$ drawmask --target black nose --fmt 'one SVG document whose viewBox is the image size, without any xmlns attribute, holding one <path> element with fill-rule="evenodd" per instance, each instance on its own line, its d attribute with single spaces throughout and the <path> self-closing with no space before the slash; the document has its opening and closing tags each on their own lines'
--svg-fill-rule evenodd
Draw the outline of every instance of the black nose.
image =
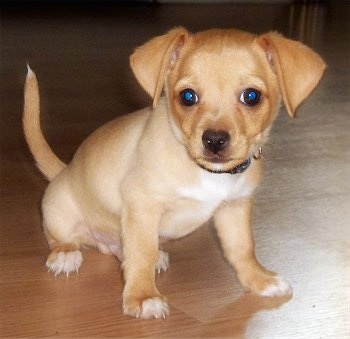
<svg viewBox="0 0 350 339">
<path fill-rule="evenodd" d="M 202 141 L 205 148 L 215 154 L 224 149 L 227 145 L 230 139 L 230 137 L 229 133 L 225 131 L 207 130 L 203 133 L 202 137 Z"/>
</svg>

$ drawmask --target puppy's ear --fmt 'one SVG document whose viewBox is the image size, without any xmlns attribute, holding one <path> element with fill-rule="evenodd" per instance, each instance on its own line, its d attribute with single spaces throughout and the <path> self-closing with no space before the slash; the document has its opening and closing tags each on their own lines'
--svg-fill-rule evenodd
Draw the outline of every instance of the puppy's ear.
<svg viewBox="0 0 350 339">
<path fill-rule="evenodd" d="M 144 89 L 150 94 L 153 99 L 153 106 L 154 108 L 157 104 L 162 91 L 168 70 L 174 67 L 175 63 L 178 59 L 181 48 L 184 44 L 189 34 L 184 28 L 175 28 L 164 35 L 154 38 L 140 47 L 136 49 L 130 58 L 130 65 L 137 79 Z"/>
<path fill-rule="evenodd" d="M 326 65 L 320 56 L 308 47 L 299 42 L 288 39 L 277 33 L 271 32 L 258 37 L 258 42 L 265 51 L 268 59 L 277 76 L 284 103 L 290 116 L 294 117 L 296 109 L 301 102 L 309 95 L 316 86 L 323 75 Z"/>
</svg>

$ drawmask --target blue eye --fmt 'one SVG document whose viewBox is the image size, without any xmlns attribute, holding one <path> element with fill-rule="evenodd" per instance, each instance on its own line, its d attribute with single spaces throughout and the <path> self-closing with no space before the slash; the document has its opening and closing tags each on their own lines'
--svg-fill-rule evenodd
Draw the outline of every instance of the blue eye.
<svg viewBox="0 0 350 339">
<path fill-rule="evenodd" d="M 258 104 L 260 101 L 261 95 L 260 91 L 257 90 L 253 88 L 250 88 L 246 89 L 242 92 L 240 97 L 240 101 L 246 105 L 250 106 L 254 106 Z"/>
<path fill-rule="evenodd" d="M 192 89 L 188 88 L 183 90 L 179 93 L 179 98 L 182 105 L 187 106 L 191 106 L 195 105 L 198 101 L 198 96 L 196 92 Z"/>
</svg>

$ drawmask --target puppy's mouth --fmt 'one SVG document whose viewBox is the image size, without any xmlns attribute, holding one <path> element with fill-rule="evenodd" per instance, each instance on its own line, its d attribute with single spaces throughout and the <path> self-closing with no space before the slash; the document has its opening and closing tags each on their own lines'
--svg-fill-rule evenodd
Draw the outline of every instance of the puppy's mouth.
<svg viewBox="0 0 350 339">
<path fill-rule="evenodd" d="M 212 154 L 214 155 L 204 156 L 202 159 L 203 161 L 215 164 L 223 164 L 228 163 L 233 161 L 233 159 L 228 159 L 225 157 L 218 154 Z"/>
<path fill-rule="evenodd" d="M 199 166 L 209 172 L 219 174 L 228 173 L 233 175 L 235 174 L 242 173 L 249 168 L 249 167 L 251 163 L 252 157 L 247 158 L 246 160 L 232 167 L 228 166 L 230 162 L 224 160 L 219 158 L 220 157 L 213 157 L 210 159 L 206 159 L 204 162 L 200 161 L 197 162 Z"/>
</svg>

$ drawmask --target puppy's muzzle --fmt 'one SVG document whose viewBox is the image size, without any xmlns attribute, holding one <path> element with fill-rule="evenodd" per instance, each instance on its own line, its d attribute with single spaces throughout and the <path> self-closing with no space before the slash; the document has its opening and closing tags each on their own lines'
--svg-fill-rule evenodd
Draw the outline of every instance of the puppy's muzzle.
<svg viewBox="0 0 350 339">
<path fill-rule="evenodd" d="M 204 147 L 206 151 L 208 151 L 214 155 L 218 155 L 217 154 L 225 149 L 229 143 L 230 139 L 230 136 L 228 132 L 224 131 L 218 131 L 209 129 L 205 131 L 204 132 L 202 136 L 202 142 Z"/>
<path fill-rule="evenodd" d="M 249 158 L 244 162 L 233 167 L 227 167 L 232 165 L 232 160 L 230 157 L 230 152 L 231 148 L 230 145 L 231 137 L 228 132 L 223 130 L 218 130 L 208 129 L 203 132 L 202 137 L 202 142 L 204 149 L 204 162 L 198 162 L 199 166 L 200 166 L 210 172 L 215 173 L 229 173 L 231 174 L 242 173 L 250 166 L 251 162 L 251 158 Z"/>
</svg>

